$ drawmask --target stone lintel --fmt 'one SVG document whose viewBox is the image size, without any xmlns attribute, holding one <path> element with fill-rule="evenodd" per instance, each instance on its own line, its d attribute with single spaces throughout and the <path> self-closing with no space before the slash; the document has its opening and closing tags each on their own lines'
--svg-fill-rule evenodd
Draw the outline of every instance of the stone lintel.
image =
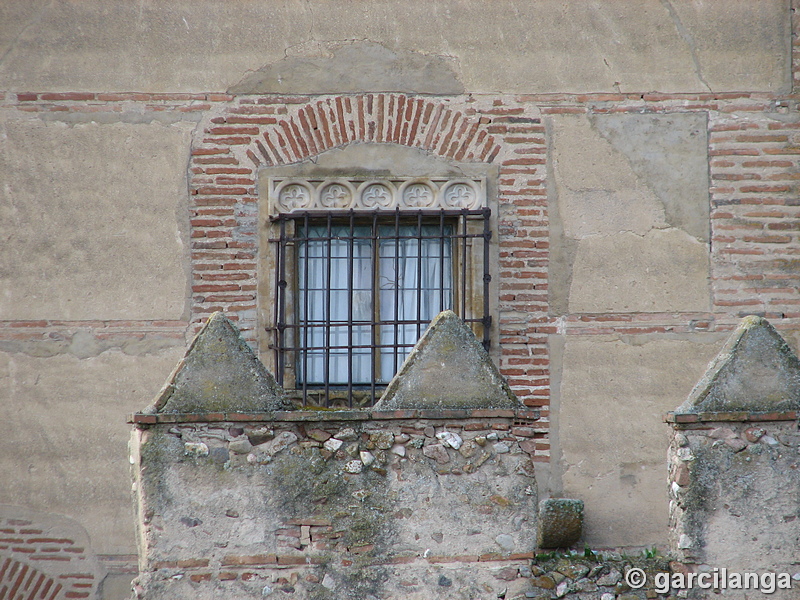
<svg viewBox="0 0 800 600">
<path fill-rule="evenodd" d="M 509 410 L 502 409 L 440 410 L 415 409 L 411 410 L 386 411 L 382 410 L 306 411 L 243 412 L 173 413 L 136 413 L 128 416 L 127 422 L 142 426 L 177 423 L 244 422 L 325 422 L 348 421 L 380 421 L 413 419 L 438 420 L 471 419 L 475 418 L 535 422 L 540 418 L 540 411 L 531 409 Z"/>
</svg>

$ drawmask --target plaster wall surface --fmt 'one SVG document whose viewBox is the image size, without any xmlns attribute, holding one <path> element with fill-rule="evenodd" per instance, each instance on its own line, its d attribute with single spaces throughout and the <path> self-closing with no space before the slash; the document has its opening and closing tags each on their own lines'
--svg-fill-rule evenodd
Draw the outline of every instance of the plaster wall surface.
<svg viewBox="0 0 800 600">
<path fill-rule="evenodd" d="M 351 63 L 355 71 L 369 70 L 376 60 L 387 60 L 399 70 L 388 82 L 380 73 L 374 73 L 372 91 L 418 91 L 426 93 L 451 93 L 459 87 L 471 92 L 539 93 L 617 91 L 628 92 L 787 91 L 790 84 L 790 13 L 788 0 L 721 0 L 699 3 L 688 0 L 637 0 L 566 3 L 554 0 L 526 3 L 484 2 L 460 0 L 402 4 L 386 0 L 355 5 L 342 0 L 220 3 L 212 1 L 123 3 L 13 0 L 0 7 L 0 90 L 192 92 L 223 91 L 245 81 L 252 91 L 286 93 L 345 91 L 365 80 L 363 75 L 332 80 L 329 73 L 343 68 L 341 47 L 364 42 L 370 45 L 355 51 L 364 58 Z M 413 71 L 426 62 L 433 75 L 429 89 L 395 89 L 396 84 L 415 86 Z M 265 66 L 259 77 L 248 77 Z"/>
<path fill-rule="evenodd" d="M 141 407 L 143 398 L 152 398 L 185 349 L 181 339 L 176 346 L 134 356 L 118 351 L 108 351 L 91 358 L 80 359 L 68 354 L 39 358 L 16 352 L 0 352 L 0 504 L 23 506 L 28 509 L 70 517 L 86 528 L 94 553 L 134 555 L 136 551 L 132 514 L 128 454 L 129 428 L 125 422 L 126 415 Z"/>
<path fill-rule="evenodd" d="M 74 320 L 121 319 L 179 319 L 185 314 L 188 285 L 185 265 L 189 254 L 182 233 L 188 216 L 186 178 L 191 124 L 64 123 L 24 117 L 13 113 L 0 114 L 0 171 L 4 183 L 0 188 L 0 237 L 5 247 L 0 255 L 0 319 L 51 319 Z"/>
<path fill-rule="evenodd" d="M 660 545 L 667 536 L 668 497 L 664 480 L 669 431 L 663 424 L 663 415 L 685 398 L 723 342 L 717 335 L 698 334 L 693 336 L 654 339 L 648 336 L 568 336 L 564 345 L 562 378 L 557 416 L 557 443 L 561 452 L 554 470 L 559 470 L 564 496 L 582 499 L 587 507 L 585 525 L 585 542 L 591 546 L 642 545 Z"/>
<path fill-rule="evenodd" d="M 550 117 L 548 125 L 551 136 L 553 221 L 550 302 L 551 313 L 693 311 L 710 310 L 708 244 L 709 234 L 708 179 L 706 126 L 704 114 L 624 115 L 570 115 Z"/>
</svg>

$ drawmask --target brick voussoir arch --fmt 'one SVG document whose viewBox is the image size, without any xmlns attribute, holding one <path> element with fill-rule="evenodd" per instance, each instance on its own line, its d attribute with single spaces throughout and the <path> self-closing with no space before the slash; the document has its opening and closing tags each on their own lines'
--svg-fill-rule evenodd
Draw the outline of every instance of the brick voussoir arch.
<svg viewBox="0 0 800 600">
<path fill-rule="evenodd" d="M 276 123 L 263 129 L 245 154 L 255 166 L 271 166 L 287 164 L 300 161 L 333 148 L 356 142 L 393 143 L 422 149 L 439 156 L 459 161 L 492 162 L 500 151 L 500 146 L 493 135 L 487 132 L 489 120 L 475 111 L 452 108 L 446 102 L 423 98 L 386 94 L 368 94 L 359 96 L 340 96 L 309 102 L 285 117 L 276 119 Z"/>
</svg>

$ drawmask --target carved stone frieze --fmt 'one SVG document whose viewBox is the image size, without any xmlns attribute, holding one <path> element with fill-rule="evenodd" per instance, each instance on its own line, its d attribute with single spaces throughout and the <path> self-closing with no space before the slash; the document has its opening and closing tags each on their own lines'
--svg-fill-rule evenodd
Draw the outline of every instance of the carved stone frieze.
<svg viewBox="0 0 800 600">
<path fill-rule="evenodd" d="M 276 215 L 309 210 L 392 210 L 396 208 L 403 210 L 436 209 L 477 209 L 486 206 L 486 183 L 484 178 L 469 179 L 421 178 L 399 178 L 373 179 L 363 178 L 305 179 L 285 177 L 274 177 L 269 180 L 269 197 L 270 214 Z"/>
</svg>

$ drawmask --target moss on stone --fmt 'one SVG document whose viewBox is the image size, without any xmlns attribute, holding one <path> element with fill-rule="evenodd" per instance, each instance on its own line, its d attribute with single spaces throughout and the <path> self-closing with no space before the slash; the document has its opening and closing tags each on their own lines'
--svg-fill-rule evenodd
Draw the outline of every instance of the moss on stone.
<svg viewBox="0 0 800 600">
<path fill-rule="evenodd" d="M 233 412 L 266 412 L 291 409 L 292 405 L 285 397 L 281 389 L 241 336 L 236 327 L 220 312 L 213 314 L 192 342 L 185 356 L 180 362 L 159 394 L 150 412 L 186 413 Z"/>
<path fill-rule="evenodd" d="M 471 329 L 452 311 L 444 311 L 437 316 L 415 346 L 375 407 L 379 410 L 417 409 L 470 409 L 493 408 L 517 409 L 521 405 L 483 347 L 475 337 Z"/>
</svg>

